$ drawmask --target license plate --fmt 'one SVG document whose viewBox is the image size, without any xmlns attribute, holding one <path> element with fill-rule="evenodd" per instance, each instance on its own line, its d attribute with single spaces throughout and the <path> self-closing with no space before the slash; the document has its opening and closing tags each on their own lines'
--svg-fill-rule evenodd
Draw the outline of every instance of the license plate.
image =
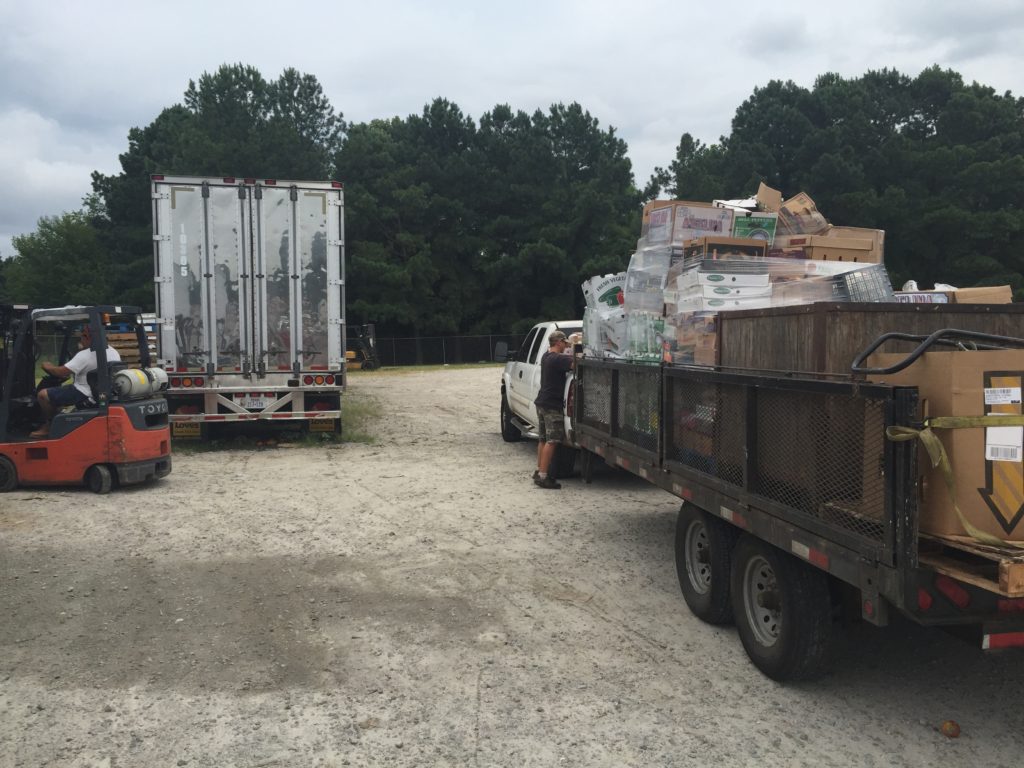
<svg viewBox="0 0 1024 768">
<path fill-rule="evenodd" d="M 265 409 L 276 402 L 276 396 L 257 396 L 235 395 L 235 403 L 244 408 L 251 410 L 261 410 Z"/>
<path fill-rule="evenodd" d="M 171 422 L 172 437 L 187 438 L 201 438 L 201 422 Z"/>
</svg>

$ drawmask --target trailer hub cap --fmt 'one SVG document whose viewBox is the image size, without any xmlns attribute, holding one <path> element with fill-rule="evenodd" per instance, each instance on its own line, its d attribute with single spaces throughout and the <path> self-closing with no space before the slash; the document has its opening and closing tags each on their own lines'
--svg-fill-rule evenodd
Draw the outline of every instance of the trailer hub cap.
<svg viewBox="0 0 1024 768">
<path fill-rule="evenodd" d="M 693 521 L 686 530 L 684 548 L 687 576 L 696 593 L 706 594 L 711 587 L 710 549 L 706 527 L 698 521 Z"/>
<path fill-rule="evenodd" d="M 780 597 L 774 570 L 764 557 L 752 557 L 746 564 L 743 581 L 743 603 L 749 624 L 758 643 L 764 646 L 772 646 L 778 639 L 782 621 Z"/>
</svg>

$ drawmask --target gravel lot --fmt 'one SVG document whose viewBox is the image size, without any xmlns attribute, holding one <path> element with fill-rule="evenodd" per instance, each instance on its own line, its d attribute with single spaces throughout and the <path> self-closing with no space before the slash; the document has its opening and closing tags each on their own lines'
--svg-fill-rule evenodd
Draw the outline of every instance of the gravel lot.
<svg viewBox="0 0 1024 768">
<path fill-rule="evenodd" d="M 746 659 L 734 629 L 705 626 L 689 614 L 678 591 L 671 545 L 678 502 L 666 493 L 622 472 L 599 471 L 591 485 L 569 478 L 560 491 L 540 490 L 531 484 L 535 445 L 503 443 L 498 433 L 498 368 L 360 373 L 354 376 L 348 397 L 379 404 L 375 443 L 177 454 L 172 475 L 155 485 L 96 496 L 83 489 L 20 489 L 0 497 L 0 766 L 689 766 L 1019 766 L 1024 749 L 1024 654 L 987 655 L 942 633 L 899 622 L 884 630 L 856 625 L 843 631 L 831 673 L 814 683 L 783 687 L 763 677 Z M 957 720 L 963 733 L 951 740 L 937 730 L 944 720 Z"/>
</svg>

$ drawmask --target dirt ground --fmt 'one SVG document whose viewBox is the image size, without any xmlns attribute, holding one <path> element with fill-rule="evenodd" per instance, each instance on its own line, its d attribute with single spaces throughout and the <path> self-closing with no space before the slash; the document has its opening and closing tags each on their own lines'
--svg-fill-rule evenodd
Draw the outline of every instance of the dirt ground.
<svg viewBox="0 0 1024 768">
<path fill-rule="evenodd" d="M 533 487 L 534 444 L 505 444 L 498 435 L 499 368 L 475 368 L 353 375 L 349 398 L 377 399 L 384 417 L 373 426 L 377 442 L 175 455 L 172 475 L 154 485 L 97 496 L 83 489 L 20 489 L 0 497 L 0 766 L 690 766 L 1018 766 L 1024 750 L 1024 654 L 987 655 L 943 633 L 899 622 L 887 629 L 855 626 L 841 636 L 831 673 L 816 682 L 784 687 L 765 678 L 747 661 L 734 629 L 705 626 L 689 614 L 679 592 L 671 547 L 678 501 L 628 474 L 604 470 L 589 485 L 574 477 L 559 492 Z M 944 720 L 958 721 L 963 733 L 953 740 L 937 731 Z"/>
</svg>

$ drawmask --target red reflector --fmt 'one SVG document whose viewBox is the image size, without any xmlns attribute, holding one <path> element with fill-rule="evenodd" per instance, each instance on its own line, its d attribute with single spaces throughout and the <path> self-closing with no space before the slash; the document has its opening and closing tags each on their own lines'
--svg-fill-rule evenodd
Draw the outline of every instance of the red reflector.
<svg viewBox="0 0 1024 768">
<path fill-rule="evenodd" d="M 246 178 L 242 181 L 246 184 L 254 184 L 255 182 L 255 178 Z"/>
<path fill-rule="evenodd" d="M 829 566 L 829 557 L 825 554 L 817 550 L 811 549 L 809 552 L 809 561 L 822 569 L 827 570 Z"/>
<path fill-rule="evenodd" d="M 194 386 L 200 387 L 199 386 L 204 386 L 204 378 L 202 377 L 196 377 L 194 381 Z"/>
<path fill-rule="evenodd" d="M 170 385 L 173 387 L 179 387 L 181 384 L 181 379 L 177 377 L 172 377 L 170 381 Z"/>
<path fill-rule="evenodd" d="M 874 615 L 875 610 L 873 602 L 870 600 L 864 600 L 862 608 L 864 616 L 871 617 Z"/>
<path fill-rule="evenodd" d="M 1014 599 L 1002 598 L 997 601 L 997 611 L 1001 613 L 1009 613 L 1024 612 L 1024 599 Z"/>
<path fill-rule="evenodd" d="M 335 380 L 333 375 L 327 375 L 325 380 L 327 385 L 333 385 Z"/>
<path fill-rule="evenodd" d="M 933 602 L 933 598 L 929 592 L 922 587 L 919 587 L 917 596 L 918 606 L 921 611 L 925 612 L 931 609 Z"/>
<path fill-rule="evenodd" d="M 276 185 L 277 181 L 273 179 L 267 179 L 263 182 L 267 185 Z"/>
<path fill-rule="evenodd" d="M 943 594 L 947 599 L 957 607 L 961 609 L 966 609 L 970 603 L 970 594 L 957 582 L 948 576 L 940 575 L 935 578 L 935 585 L 939 592 Z"/>
<path fill-rule="evenodd" d="M 151 174 L 151 179 L 155 181 L 161 181 L 165 179 L 164 175 L 160 174 L 153 174 L 152 176 Z"/>
<path fill-rule="evenodd" d="M 340 189 L 342 188 L 342 184 L 340 182 L 332 181 L 331 184 L 332 188 Z"/>
<path fill-rule="evenodd" d="M 1006 632 L 1008 633 L 990 634 L 983 635 L 982 647 L 987 650 L 1014 647 L 1024 647 L 1024 632 Z"/>
<path fill-rule="evenodd" d="M 234 184 L 235 182 L 235 178 L 233 177 L 224 177 L 222 182 L 229 184 Z"/>
<path fill-rule="evenodd" d="M 314 381 L 312 376 L 311 375 L 307 375 L 303 377 L 303 383 L 306 385 L 311 385 Z"/>
</svg>

